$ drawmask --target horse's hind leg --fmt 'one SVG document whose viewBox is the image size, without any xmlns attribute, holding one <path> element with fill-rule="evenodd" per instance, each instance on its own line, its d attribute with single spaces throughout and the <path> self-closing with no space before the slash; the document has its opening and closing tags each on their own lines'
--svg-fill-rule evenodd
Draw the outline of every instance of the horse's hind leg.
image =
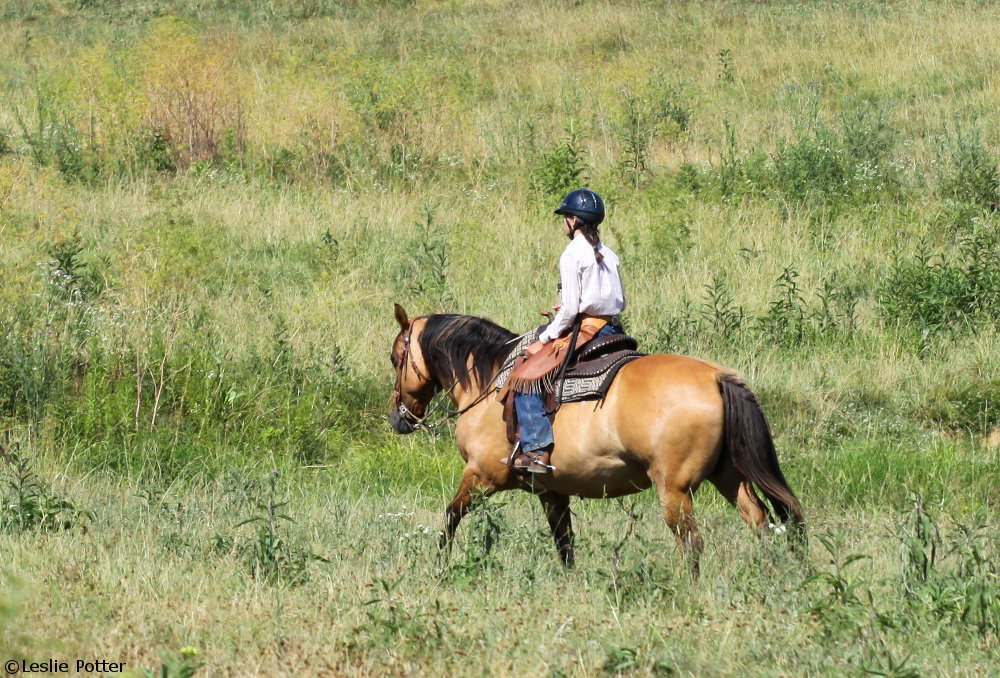
<svg viewBox="0 0 1000 678">
<path fill-rule="evenodd" d="M 569 506 L 570 501 L 568 496 L 550 492 L 539 494 L 539 498 L 545 512 L 559 556 L 564 566 L 573 568 L 574 562 L 574 539 L 572 525 L 571 512 Z"/>
<path fill-rule="evenodd" d="M 767 524 L 768 518 L 767 510 L 750 483 L 732 464 L 724 460 L 719 467 L 708 479 L 719 491 L 728 502 L 737 508 L 742 519 L 759 534 L 763 531 Z"/>
<path fill-rule="evenodd" d="M 468 513 L 474 498 L 489 496 L 497 489 L 480 478 L 468 464 L 464 469 L 459 487 L 453 499 L 446 508 L 445 515 L 445 526 L 440 538 L 439 545 L 442 550 L 449 551 L 458 526 L 464 516 Z"/>
<path fill-rule="evenodd" d="M 692 497 L 693 488 L 690 484 L 680 485 L 668 483 L 661 477 L 653 477 L 659 496 L 665 522 L 674 534 L 680 547 L 689 557 L 693 575 L 697 577 L 699 573 L 701 553 L 703 549 L 703 541 L 694 516 Z"/>
</svg>

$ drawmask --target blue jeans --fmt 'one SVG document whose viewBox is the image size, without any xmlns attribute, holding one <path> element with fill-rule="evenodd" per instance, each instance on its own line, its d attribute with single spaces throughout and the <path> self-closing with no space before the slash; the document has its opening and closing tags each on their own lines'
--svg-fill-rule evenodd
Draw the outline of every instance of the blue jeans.
<svg viewBox="0 0 1000 678">
<path fill-rule="evenodd" d="M 518 421 L 521 446 L 524 451 L 530 451 L 542 449 L 554 443 L 551 424 L 546 414 L 543 396 L 536 394 L 530 394 L 515 392 L 514 401 Z M 617 327 L 607 324 L 595 335 L 594 339 L 622 332 Z"/>
</svg>

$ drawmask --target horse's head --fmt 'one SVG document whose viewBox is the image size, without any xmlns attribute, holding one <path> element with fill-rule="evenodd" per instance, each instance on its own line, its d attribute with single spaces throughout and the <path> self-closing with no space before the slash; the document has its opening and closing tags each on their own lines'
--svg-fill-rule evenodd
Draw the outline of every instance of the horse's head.
<svg viewBox="0 0 1000 678">
<path fill-rule="evenodd" d="M 393 342 L 390 360 L 396 372 L 396 378 L 391 411 L 388 416 L 389 422 L 397 433 L 404 434 L 411 433 L 421 426 L 427 405 L 437 390 L 436 382 L 429 376 L 420 346 L 419 338 L 425 324 L 420 317 L 411 321 L 402 307 L 395 303 L 395 317 L 401 328 Z"/>
</svg>

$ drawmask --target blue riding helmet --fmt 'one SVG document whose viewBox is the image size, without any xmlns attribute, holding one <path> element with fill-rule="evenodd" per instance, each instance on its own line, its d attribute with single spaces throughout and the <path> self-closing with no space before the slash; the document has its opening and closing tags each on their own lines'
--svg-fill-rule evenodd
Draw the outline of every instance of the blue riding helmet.
<svg viewBox="0 0 1000 678">
<path fill-rule="evenodd" d="M 579 217 L 592 226 L 596 227 L 602 222 L 605 216 L 605 209 L 603 201 L 597 193 L 589 189 L 577 189 L 568 193 L 563 199 L 559 207 L 554 213 L 562 215 L 571 215 Z"/>
</svg>

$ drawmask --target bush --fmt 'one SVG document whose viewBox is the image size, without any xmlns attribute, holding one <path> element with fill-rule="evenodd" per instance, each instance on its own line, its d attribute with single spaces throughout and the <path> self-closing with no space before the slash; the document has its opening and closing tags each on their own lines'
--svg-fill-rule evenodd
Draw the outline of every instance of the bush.
<svg viewBox="0 0 1000 678">
<path fill-rule="evenodd" d="M 964 127 L 960 121 L 956 121 L 954 130 L 945 134 L 939 154 L 943 169 L 939 182 L 939 191 L 944 197 L 985 208 L 996 209 L 1000 201 L 1000 173 L 996 160 L 982 142 L 980 131 L 976 126 Z"/>
<path fill-rule="evenodd" d="M 555 196 L 561 196 L 567 192 L 581 186 L 586 166 L 583 153 L 575 133 L 570 129 L 568 136 L 556 147 L 550 151 L 541 154 L 535 162 L 529 174 L 529 186 L 546 200 Z"/>
<path fill-rule="evenodd" d="M 714 183 L 723 197 L 739 197 L 745 195 L 764 195 L 813 205 L 826 206 L 843 203 L 873 203 L 896 194 L 900 187 L 890 156 L 898 133 L 887 123 L 885 112 L 869 104 L 841 115 L 836 126 L 830 125 L 816 113 L 798 123 L 791 138 L 779 139 L 773 154 L 767 155 L 757 148 L 742 152 L 737 142 L 735 129 L 727 120 L 723 148 L 718 166 L 713 173 Z M 685 181 L 691 182 L 691 171 L 686 169 Z"/>
<path fill-rule="evenodd" d="M 23 532 L 31 530 L 52 531 L 68 529 L 85 524 L 94 518 L 91 512 L 78 509 L 75 505 L 52 491 L 30 467 L 26 459 L 14 452 L 7 452 L 3 459 L 7 464 L 6 469 L 0 467 L 0 533 Z"/>
<path fill-rule="evenodd" d="M 879 289 L 879 304 L 883 317 L 888 321 L 930 331 L 972 329 L 984 323 L 997 323 L 1000 318 L 1000 233 L 992 221 L 985 221 L 970 235 L 963 238 L 958 255 L 952 259 L 920 251 L 909 257 L 898 257 L 894 262 Z"/>
</svg>

